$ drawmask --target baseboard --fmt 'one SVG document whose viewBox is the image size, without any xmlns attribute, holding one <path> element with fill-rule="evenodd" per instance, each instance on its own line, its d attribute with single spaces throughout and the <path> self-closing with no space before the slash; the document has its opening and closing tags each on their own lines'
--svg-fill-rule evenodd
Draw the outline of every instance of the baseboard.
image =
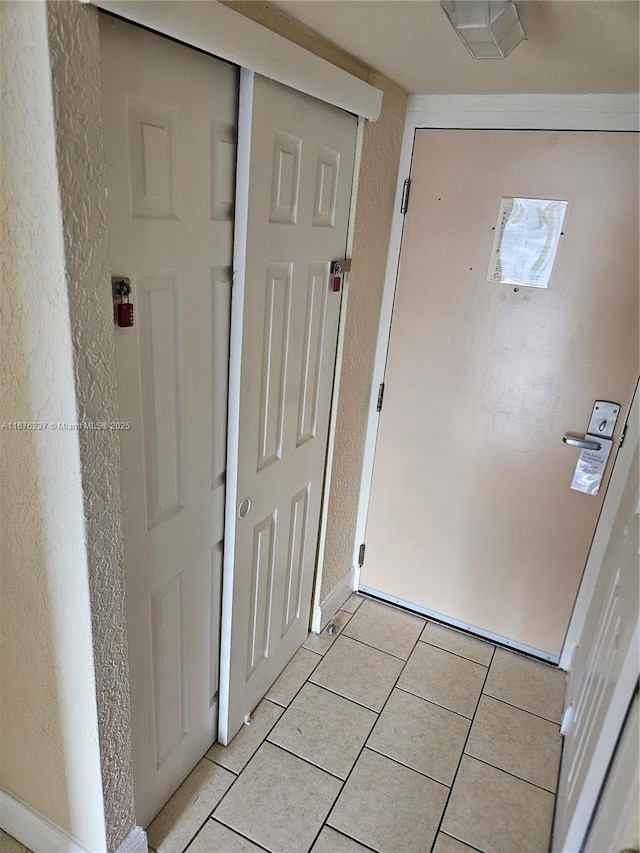
<svg viewBox="0 0 640 853">
<path fill-rule="evenodd" d="M 139 826 L 135 826 L 117 849 L 116 853 L 147 853 L 148 849 L 146 832 Z"/>
<path fill-rule="evenodd" d="M 0 825 L 2 829 L 34 853 L 92 853 L 67 832 L 20 800 L 5 791 L 0 790 Z"/>
<path fill-rule="evenodd" d="M 320 606 L 321 612 L 321 623 L 320 630 L 324 628 L 356 589 L 356 571 L 354 566 L 345 576 L 331 592 Z"/>
<path fill-rule="evenodd" d="M 91 851 L 70 834 L 22 801 L 7 792 L 0 789 L 0 828 L 34 853 L 100 853 L 100 851 Z M 147 834 L 140 826 L 135 826 L 117 849 L 116 853 L 147 853 Z"/>
</svg>

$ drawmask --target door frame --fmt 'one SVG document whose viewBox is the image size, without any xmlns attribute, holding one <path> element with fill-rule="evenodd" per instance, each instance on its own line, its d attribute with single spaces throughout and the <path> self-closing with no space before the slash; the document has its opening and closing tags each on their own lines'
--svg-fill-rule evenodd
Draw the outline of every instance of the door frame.
<svg viewBox="0 0 640 853">
<path fill-rule="evenodd" d="M 640 120 L 637 95 L 547 95 L 525 94 L 521 95 L 417 95 L 409 97 L 401 153 L 374 366 L 360 490 L 355 543 L 366 542 L 366 527 L 372 484 L 379 418 L 375 405 L 380 385 L 384 382 L 404 224 L 404 215 L 401 210 L 405 179 L 410 178 L 415 134 L 418 129 L 544 130 L 625 131 L 640 131 Z M 558 665 L 565 670 L 569 666 L 567 638 L 579 636 L 588 610 L 588 597 L 579 593 Z M 593 589 L 599 567 L 596 560 L 588 560 L 580 588 Z M 356 588 L 360 587 L 358 545 L 354 545 L 353 564 L 356 576 Z M 513 647 L 529 653 L 533 650 L 512 642 Z M 608 527 L 601 532 L 608 539 L 611 522 L 607 521 Z M 486 632 L 488 639 L 496 638 Z"/>
</svg>

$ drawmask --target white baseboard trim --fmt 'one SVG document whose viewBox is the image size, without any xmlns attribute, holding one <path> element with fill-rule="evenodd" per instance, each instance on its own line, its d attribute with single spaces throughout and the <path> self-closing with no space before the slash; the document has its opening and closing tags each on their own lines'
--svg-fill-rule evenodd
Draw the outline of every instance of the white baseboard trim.
<svg viewBox="0 0 640 853">
<path fill-rule="evenodd" d="M 324 628 L 356 589 L 356 570 L 353 566 L 347 574 L 330 593 L 320 606 L 321 614 L 321 620 L 320 631 Z"/>
<path fill-rule="evenodd" d="M 146 832 L 139 826 L 135 826 L 117 849 L 116 853 L 147 853 L 148 849 L 147 838 Z"/>
<path fill-rule="evenodd" d="M 91 851 L 66 831 L 16 797 L 0 788 L 0 828 L 34 853 L 101 853 L 101 851 Z M 135 826 L 117 849 L 116 853 L 147 853 L 148 848 L 146 832 L 139 826 Z"/>
<path fill-rule="evenodd" d="M 34 853 L 91 853 L 84 846 L 64 830 L 19 799 L 0 789 L 0 825 L 2 829 Z"/>
</svg>

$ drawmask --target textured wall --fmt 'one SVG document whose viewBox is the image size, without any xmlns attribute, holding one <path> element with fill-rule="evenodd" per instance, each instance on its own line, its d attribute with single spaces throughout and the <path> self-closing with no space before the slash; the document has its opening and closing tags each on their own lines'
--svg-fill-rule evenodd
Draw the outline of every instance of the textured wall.
<svg viewBox="0 0 640 853">
<path fill-rule="evenodd" d="M 353 235 L 353 262 L 349 280 L 344 347 L 338 406 L 332 476 L 328 508 L 328 523 L 321 589 L 321 600 L 325 599 L 351 569 L 356 546 L 355 535 L 370 394 L 398 168 L 406 110 L 406 94 L 383 76 L 374 72 L 300 23 L 289 19 L 281 11 L 257 0 L 222 0 L 230 7 L 384 91 L 381 117 L 377 122 L 365 124 Z"/>
<path fill-rule="evenodd" d="M 341 377 L 338 402 L 332 477 L 329 497 L 327 535 L 320 599 L 325 599 L 352 567 L 356 544 L 355 539 L 366 430 L 371 401 L 371 386 L 398 169 L 406 109 L 406 95 L 382 76 L 370 72 L 368 82 L 384 91 L 382 113 L 377 122 L 365 124 L 353 234 L 353 260 L 350 276 Z"/>
<path fill-rule="evenodd" d="M 100 94 L 98 12 L 94 7 L 68 2 L 48 3 L 50 43 L 60 189 L 79 420 L 108 422 L 118 420 L 107 230 L 106 168 L 103 149 Z M 117 430 L 80 432 L 80 451 L 93 631 L 101 763 L 108 850 L 115 850 L 135 826 L 130 734 L 129 675 L 127 651 L 119 439 Z"/>
<path fill-rule="evenodd" d="M 78 433 L 43 429 L 37 431 L 1 429 L 1 489 L 0 718 L 2 753 L 0 787 L 53 821 L 93 851 L 105 849 L 98 736 Z M 0 71 L 2 78 L 0 187 L 2 235 L 0 422 L 76 422 L 72 345 L 56 167 L 54 124 L 45 3 L 4 3 L 0 3 Z"/>
</svg>

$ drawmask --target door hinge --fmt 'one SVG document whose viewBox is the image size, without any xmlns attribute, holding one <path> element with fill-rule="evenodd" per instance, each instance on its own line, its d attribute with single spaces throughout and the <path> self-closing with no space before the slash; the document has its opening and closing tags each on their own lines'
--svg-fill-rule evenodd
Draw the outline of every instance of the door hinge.
<svg viewBox="0 0 640 853">
<path fill-rule="evenodd" d="M 405 214 L 407 213 L 409 197 L 411 181 L 408 177 L 404 182 L 402 195 L 401 206 L 400 214 Z"/>
<path fill-rule="evenodd" d="M 361 567 L 363 566 L 365 557 L 365 549 L 366 547 L 364 542 L 360 546 L 359 550 L 358 561 L 358 566 Z"/>
<path fill-rule="evenodd" d="M 376 408 L 376 412 L 380 412 L 382 408 L 384 394 L 384 390 L 385 386 L 383 382 L 379 386 Z"/>
</svg>

